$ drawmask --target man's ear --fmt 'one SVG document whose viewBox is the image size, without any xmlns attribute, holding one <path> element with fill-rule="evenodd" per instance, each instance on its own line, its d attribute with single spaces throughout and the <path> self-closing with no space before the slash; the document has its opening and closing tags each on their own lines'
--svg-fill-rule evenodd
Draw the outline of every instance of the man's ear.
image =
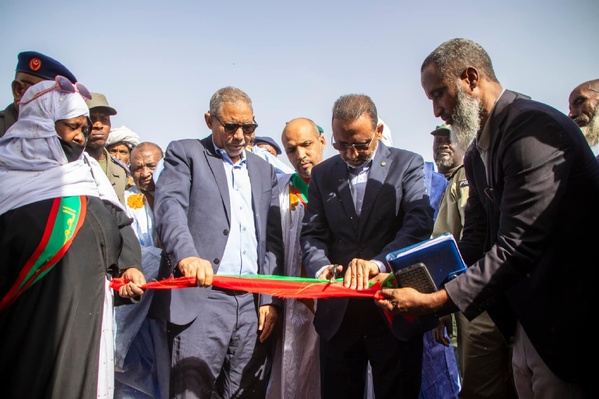
<svg viewBox="0 0 599 399">
<path fill-rule="evenodd" d="M 463 73 L 461 77 L 470 88 L 470 90 L 473 90 L 478 86 L 479 82 L 479 73 L 477 69 L 473 67 L 467 67 Z"/>
<path fill-rule="evenodd" d="M 381 123 L 379 123 L 376 128 L 376 136 L 378 140 L 381 140 L 383 136 L 384 125 Z"/>
<path fill-rule="evenodd" d="M 14 101 L 15 103 L 21 100 L 21 99 L 26 91 L 26 89 L 25 85 L 21 82 L 20 82 L 15 79 L 16 80 L 13 80 L 11 85 Z"/>
<path fill-rule="evenodd" d="M 210 112 L 206 112 L 204 116 L 205 120 L 205 121 L 207 125 L 210 130 L 212 129 L 212 125 L 213 121 Z"/>
</svg>

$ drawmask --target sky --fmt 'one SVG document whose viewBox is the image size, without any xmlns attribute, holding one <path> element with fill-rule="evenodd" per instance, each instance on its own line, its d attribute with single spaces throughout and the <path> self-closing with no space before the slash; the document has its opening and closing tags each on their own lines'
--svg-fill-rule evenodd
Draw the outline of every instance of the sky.
<svg viewBox="0 0 599 399">
<path fill-rule="evenodd" d="M 444 41 L 458 37 L 474 40 L 484 47 L 492 59 L 496 74 L 503 87 L 526 94 L 567 114 L 569 92 L 581 82 L 599 77 L 599 1 L 595 0 L 410 1 L 370 0 L 269 1 L 253 0 L 188 1 L 107 0 L 96 2 L 85 0 L 0 0 L 0 36 L 4 39 L 0 49 L 0 110 L 12 102 L 11 85 L 19 51 L 35 50 L 59 60 L 91 91 L 105 94 L 110 104 L 119 113 L 111 119 L 113 127 L 128 126 L 145 141 L 155 142 L 165 149 L 170 141 L 185 138 L 203 138 L 210 134 L 204 120 L 211 95 L 221 87 L 236 86 L 251 96 L 258 128 L 255 135 L 273 137 L 280 145 L 282 130 L 286 122 L 297 117 L 308 117 L 324 128 L 326 140 L 330 142 L 332 105 L 342 95 L 356 93 L 369 95 L 376 104 L 379 115 L 391 129 L 393 145 L 421 154 L 426 161 L 432 161 L 432 130 L 443 121 L 434 117 L 431 102 L 426 98 L 420 83 L 420 67 L 425 57 Z M 338 153 L 328 144 L 325 157 Z"/>
</svg>

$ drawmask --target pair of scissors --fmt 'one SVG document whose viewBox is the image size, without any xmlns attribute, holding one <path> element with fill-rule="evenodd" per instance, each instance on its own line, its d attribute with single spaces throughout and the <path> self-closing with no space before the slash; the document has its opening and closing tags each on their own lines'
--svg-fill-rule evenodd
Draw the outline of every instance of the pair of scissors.
<svg viewBox="0 0 599 399">
<path fill-rule="evenodd" d="M 333 267 L 333 274 L 329 281 L 329 283 L 334 283 L 336 279 L 341 277 L 341 273 L 343 272 L 338 272 L 338 266 L 342 266 L 338 264 L 334 264 Z"/>
</svg>

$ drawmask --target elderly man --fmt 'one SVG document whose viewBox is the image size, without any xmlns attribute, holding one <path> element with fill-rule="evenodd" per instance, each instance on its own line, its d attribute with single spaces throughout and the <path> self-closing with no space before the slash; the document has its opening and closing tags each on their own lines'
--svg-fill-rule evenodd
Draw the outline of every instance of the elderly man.
<svg viewBox="0 0 599 399">
<path fill-rule="evenodd" d="M 86 147 L 86 151 L 92 158 L 96 159 L 108 177 L 121 203 L 124 203 L 124 191 L 133 184 L 127 167 L 118 160 L 110 155 L 105 146 L 111 127 L 111 121 L 110 117 L 116 115 L 117 111 L 110 106 L 105 96 L 99 93 L 91 93 L 93 99 L 86 101 L 90 111 L 90 116 L 92 123 L 92 132 L 90 133 Z"/>
<path fill-rule="evenodd" d="M 466 272 L 448 282 L 437 292 L 424 294 L 409 288 L 381 290 L 384 299 L 376 301 L 378 305 L 394 313 L 413 314 L 446 314 L 459 309 L 470 321 L 486 310 L 507 339 L 514 338 L 512 364 L 515 384 L 519 398 L 589 398 L 595 390 L 595 372 L 590 365 L 597 359 L 588 344 L 594 341 L 594 330 L 588 328 L 589 318 L 595 311 L 597 271 L 596 253 L 592 249 L 596 244 L 596 234 L 588 234 L 599 226 L 599 213 L 595 210 L 599 199 L 599 166 L 579 129 L 571 119 L 553 108 L 503 88 L 496 77 L 490 57 L 480 45 L 467 39 L 452 39 L 442 44 L 427 57 L 421 66 L 421 81 L 425 94 L 432 101 L 434 114 L 451 125 L 461 146 L 470 144 L 464 162 L 470 188 L 463 231 L 459 249 L 468 267 Z"/>
<path fill-rule="evenodd" d="M 73 83 L 77 82 L 75 76 L 62 64 L 56 60 L 44 54 L 34 51 L 26 51 L 18 54 L 18 61 L 17 63 L 15 77 L 11 85 L 14 101 L 2 111 L 0 111 L 0 138 L 15 123 L 18 118 L 18 103 L 21 99 L 28 88 L 37 83 L 46 80 L 54 80 L 58 74 L 65 77 Z"/>
<path fill-rule="evenodd" d="M 595 79 L 583 83 L 576 87 L 571 93 L 569 97 L 569 115 L 577 124 L 581 129 L 588 143 L 599 161 L 599 79 Z"/>
<path fill-rule="evenodd" d="M 323 160 L 326 140 L 312 120 L 305 118 L 296 118 L 287 123 L 282 133 L 282 143 L 288 158 L 297 172 L 279 176 L 281 218 L 283 230 L 283 239 L 285 252 L 284 275 L 289 276 L 306 277 L 306 272 L 301 260 L 301 251 L 299 239 L 301 230 L 301 224 L 308 198 L 308 189 L 312 168 Z M 284 317 L 282 325 L 282 335 L 277 342 L 273 363 L 273 368 L 267 398 L 275 399 L 292 397 L 317 398 L 320 394 L 319 339 L 313 325 L 315 307 L 313 300 L 286 299 L 284 305 Z"/>
<path fill-rule="evenodd" d="M 163 320 L 148 319 L 147 314 L 155 291 L 150 290 L 141 297 L 141 301 L 135 306 L 122 307 L 115 309 L 115 321 L 117 326 L 115 338 L 115 399 L 137 397 L 168 398 L 169 367 L 170 363 L 166 334 L 166 325 Z M 136 185 L 125 190 L 125 208 L 128 214 L 133 220 L 132 227 L 141 245 L 143 271 L 146 281 L 153 281 L 157 278 L 162 251 L 154 226 L 154 194 L 155 188 L 153 174 L 158 162 L 163 156 L 162 149 L 156 144 L 149 142 L 142 142 L 134 148 L 131 155 L 131 173 Z"/>
<path fill-rule="evenodd" d="M 250 97 L 237 87 L 226 87 L 216 91 L 211 98 L 209 111 L 205 113 L 205 123 L 212 133 L 205 138 L 172 141 L 168 146 L 156 188 L 155 209 L 156 227 L 165 252 L 159 278 L 184 276 L 196 279 L 198 287 L 178 290 L 158 290 L 154 295 L 151 311 L 152 316 L 167 321 L 172 358 L 171 397 L 198 398 L 264 397 L 270 370 L 270 337 L 277 321 L 281 300 L 274 297 L 211 287 L 214 275 L 282 274 L 283 250 L 277 180 L 275 170 L 260 157 L 246 150 L 249 139 L 257 127 Z"/>
<path fill-rule="evenodd" d="M 105 144 L 106 149 L 112 157 L 119 159 L 123 165 L 129 167 L 130 163 L 131 155 L 133 148 L 140 143 L 140 139 L 138 135 L 130 129 L 125 126 L 111 129 Z"/>
</svg>

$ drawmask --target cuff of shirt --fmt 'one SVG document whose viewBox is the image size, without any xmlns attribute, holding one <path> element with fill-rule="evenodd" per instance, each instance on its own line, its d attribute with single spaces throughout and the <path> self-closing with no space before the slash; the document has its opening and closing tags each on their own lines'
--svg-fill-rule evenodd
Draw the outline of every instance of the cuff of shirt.
<svg viewBox="0 0 599 399">
<path fill-rule="evenodd" d="M 330 265 L 326 265 L 324 266 L 316 272 L 315 276 L 313 277 L 315 278 L 319 278 L 317 277 L 321 275 L 320 274 L 324 272 Z"/>
<path fill-rule="evenodd" d="M 385 264 L 382 262 L 378 260 L 372 259 L 371 261 L 377 264 L 380 273 L 387 273 L 388 271 L 388 270 Z"/>
</svg>

